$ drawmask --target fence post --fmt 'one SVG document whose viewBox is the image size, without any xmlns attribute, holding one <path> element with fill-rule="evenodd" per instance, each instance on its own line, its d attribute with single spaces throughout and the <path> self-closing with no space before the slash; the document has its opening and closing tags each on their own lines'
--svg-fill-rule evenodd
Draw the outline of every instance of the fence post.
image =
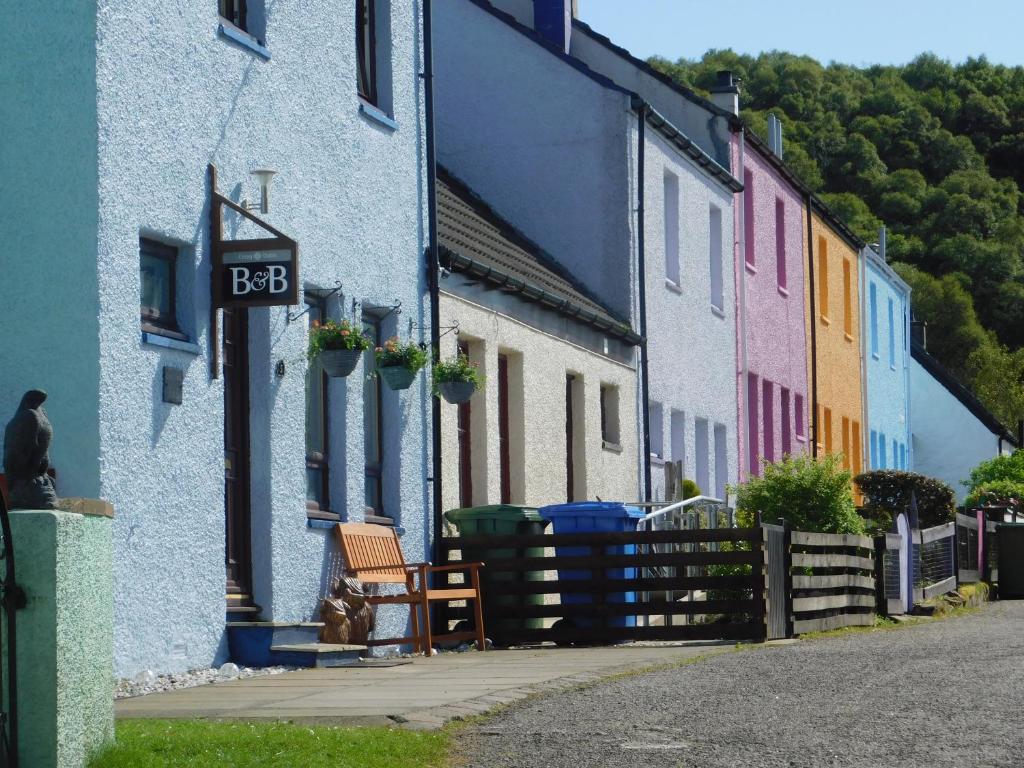
<svg viewBox="0 0 1024 768">
<path fill-rule="evenodd" d="M 885 572 L 884 568 L 885 554 L 887 550 L 887 541 L 885 533 L 874 537 L 875 570 L 876 612 L 881 616 L 888 616 L 888 602 L 886 594 Z"/>
<path fill-rule="evenodd" d="M 765 575 L 764 584 L 766 605 L 767 639 L 779 639 L 792 637 L 792 589 L 790 560 L 789 531 L 781 518 L 778 525 L 762 524 L 762 545 L 764 549 Z"/>
</svg>

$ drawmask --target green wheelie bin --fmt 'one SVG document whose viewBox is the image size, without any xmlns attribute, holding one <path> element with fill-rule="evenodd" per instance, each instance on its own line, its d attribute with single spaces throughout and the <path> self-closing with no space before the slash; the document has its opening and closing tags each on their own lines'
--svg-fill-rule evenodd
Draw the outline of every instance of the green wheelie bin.
<svg viewBox="0 0 1024 768">
<path fill-rule="evenodd" d="M 547 524 L 535 508 L 506 504 L 498 504 L 449 510 L 445 513 L 448 520 L 456 526 L 460 536 L 542 535 Z M 517 579 L 517 573 L 497 571 L 485 566 L 480 573 L 486 633 L 497 646 L 508 646 L 505 635 L 510 630 L 543 628 L 543 618 L 521 619 L 504 616 L 503 608 L 516 606 L 521 602 L 527 605 L 544 605 L 544 595 L 503 595 L 502 583 Z M 488 562 L 492 560 L 516 558 L 518 554 L 514 548 L 469 547 L 462 552 L 463 560 Z M 544 547 L 532 547 L 524 550 L 520 557 L 544 557 Z M 543 581 L 543 570 L 523 573 L 523 578 L 528 581 Z"/>
</svg>

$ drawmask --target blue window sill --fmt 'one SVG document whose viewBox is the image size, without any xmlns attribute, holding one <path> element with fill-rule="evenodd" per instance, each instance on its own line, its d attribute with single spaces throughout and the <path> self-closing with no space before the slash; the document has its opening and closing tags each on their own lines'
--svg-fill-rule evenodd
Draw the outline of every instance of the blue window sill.
<svg viewBox="0 0 1024 768">
<path fill-rule="evenodd" d="M 712 315 L 713 314 L 720 318 L 724 319 L 726 316 L 724 309 L 713 304 L 711 306 Z"/>
<path fill-rule="evenodd" d="M 398 123 L 390 116 L 378 108 L 360 99 L 359 104 L 359 112 L 369 119 L 393 131 L 398 129 Z"/>
<path fill-rule="evenodd" d="M 151 332 L 143 331 L 141 335 L 142 343 L 154 346 L 185 352 L 197 356 L 201 354 L 201 348 L 195 342 L 181 340 Z"/>
<path fill-rule="evenodd" d="M 236 43 L 267 60 L 271 59 L 271 53 L 267 47 L 251 35 L 229 23 L 221 21 L 218 26 L 218 34 L 223 37 Z"/>
<path fill-rule="evenodd" d="M 331 529 L 340 522 L 344 522 L 339 519 L 335 521 L 311 518 L 307 518 L 307 528 L 314 529 Z M 397 533 L 399 537 L 404 536 L 406 532 L 405 528 L 401 526 L 394 526 L 394 529 Z"/>
</svg>

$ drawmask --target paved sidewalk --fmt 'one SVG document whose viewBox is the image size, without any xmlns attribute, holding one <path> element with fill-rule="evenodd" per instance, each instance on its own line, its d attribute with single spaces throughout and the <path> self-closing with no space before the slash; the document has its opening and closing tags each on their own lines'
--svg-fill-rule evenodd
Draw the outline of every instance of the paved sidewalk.
<svg viewBox="0 0 1024 768">
<path fill-rule="evenodd" d="M 680 644 L 593 648 L 545 648 L 445 654 L 431 658 L 416 658 L 412 663 L 389 667 L 315 669 L 220 683 L 120 700 L 115 704 L 118 718 L 204 718 L 250 720 L 285 720 L 309 723 L 365 725 L 397 723 L 415 729 L 439 728 L 449 721 L 482 713 L 536 693 L 556 691 L 631 670 L 679 663 L 695 656 L 726 652 L 733 644 Z"/>
</svg>

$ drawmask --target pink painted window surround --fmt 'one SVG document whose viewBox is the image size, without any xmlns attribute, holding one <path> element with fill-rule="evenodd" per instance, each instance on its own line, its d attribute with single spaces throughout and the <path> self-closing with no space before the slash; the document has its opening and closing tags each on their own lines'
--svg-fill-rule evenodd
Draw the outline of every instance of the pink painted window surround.
<svg viewBox="0 0 1024 768">
<path fill-rule="evenodd" d="M 759 385 L 758 376 L 753 373 L 748 373 L 747 409 L 748 417 L 748 433 L 749 439 L 748 454 L 749 470 L 750 474 L 755 476 L 760 474 L 759 431 L 760 424 L 758 407 L 759 403 Z"/>
<path fill-rule="evenodd" d="M 766 461 L 773 463 L 776 459 L 775 451 L 774 418 L 774 383 L 763 379 L 762 386 L 763 435 L 764 457 Z"/>
<path fill-rule="evenodd" d="M 746 265 L 755 266 L 754 188 L 753 173 L 749 170 L 744 170 L 744 244 Z"/>
<path fill-rule="evenodd" d="M 788 388 L 784 387 L 780 389 L 780 414 L 781 436 L 781 448 L 783 456 L 792 454 L 791 423 L 790 407 L 791 403 L 791 394 Z"/>
<path fill-rule="evenodd" d="M 785 204 L 781 198 L 777 198 L 775 202 L 775 240 L 777 281 L 778 287 L 783 290 L 787 290 L 786 249 Z"/>
</svg>

